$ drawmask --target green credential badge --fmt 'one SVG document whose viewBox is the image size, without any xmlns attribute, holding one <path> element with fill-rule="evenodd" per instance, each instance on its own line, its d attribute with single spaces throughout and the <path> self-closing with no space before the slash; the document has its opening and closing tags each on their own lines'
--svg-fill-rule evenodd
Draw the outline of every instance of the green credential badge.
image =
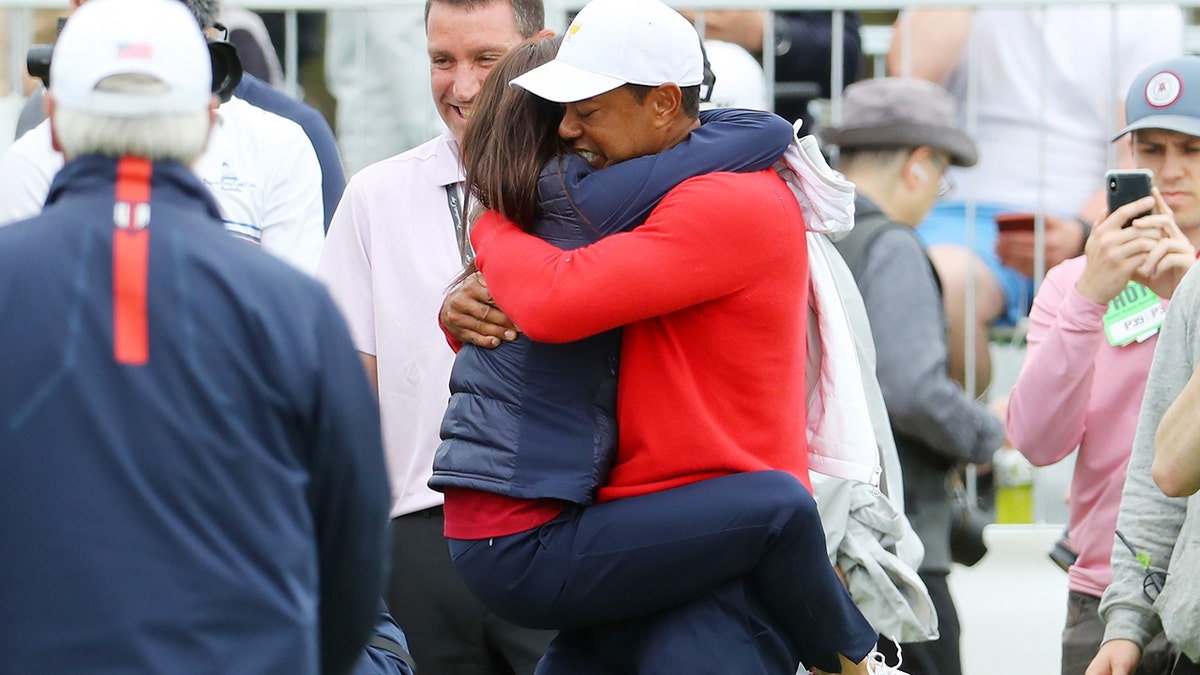
<svg viewBox="0 0 1200 675">
<path fill-rule="evenodd" d="M 1104 330 L 1109 343 L 1113 346 L 1120 347 L 1136 342 L 1142 342 L 1156 334 L 1164 322 L 1166 311 L 1157 295 L 1148 288 L 1136 282 L 1130 281 L 1125 289 L 1110 302 L 1107 310 L 1103 317 Z"/>
</svg>

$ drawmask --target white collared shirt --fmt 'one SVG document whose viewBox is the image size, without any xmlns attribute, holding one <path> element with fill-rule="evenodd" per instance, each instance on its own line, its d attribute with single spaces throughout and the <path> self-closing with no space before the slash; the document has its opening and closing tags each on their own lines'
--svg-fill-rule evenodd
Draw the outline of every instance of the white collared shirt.
<svg viewBox="0 0 1200 675">
<path fill-rule="evenodd" d="M 353 176 L 334 215 L 316 277 L 325 282 L 345 316 L 358 351 L 376 356 L 384 443 L 392 493 L 392 518 L 442 504 L 442 495 L 427 488 L 435 452 L 440 442 L 439 429 L 449 396 L 449 378 L 454 356 L 437 322 L 440 308 L 448 287 L 462 266 L 445 188 L 463 181 L 457 146 L 450 131 L 407 152 L 372 164 Z"/>
<path fill-rule="evenodd" d="M 312 275 L 320 255 L 324 233 L 320 167 L 310 141 L 299 125 L 283 117 L 255 107 L 235 97 L 220 106 L 209 144 L 192 169 L 217 199 L 227 231 L 255 244 Z M 0 160 L 0 225 L 40 213 L 54 176 L 63 165 L 63 156 L 52 148 L 48 119 L 16 140 Z"/>
</svg>

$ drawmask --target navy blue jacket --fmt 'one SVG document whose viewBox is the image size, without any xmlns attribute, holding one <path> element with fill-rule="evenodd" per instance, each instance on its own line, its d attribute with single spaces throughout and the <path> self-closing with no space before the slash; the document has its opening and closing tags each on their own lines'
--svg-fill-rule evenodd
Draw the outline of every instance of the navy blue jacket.
<svg viewBox="0 0 1200 675">
<path fill-rule="evenodd" d="M 114 160 L 86 156 L 68 163 L 54 179 L 42 214 L 0 229 L 0 622 L 0 673 L 343 673 L 352 666 L 377 619 L 385 564 L 388 496 L 377 408 L 343 321 L 322 284 L 225 233 L 211 195 L 183 164 L 155 163 L 151 189 L 146 309 L 149 357 L 141 366 L 114 359 Z"/>
<path fill-rule="evenodd" d="M 592 503 L 596 488 L 605 481 L 616 449 L 616 384 L 620 331 L 613 330 L 568 344 L 537 343 L 524 336 L 490 350 L 466 344 L 458 354 L 451 375 L 451 399 L 441 427 L 442 442 L 436 454 L 430 488 L 441 490 L 452 486 L 492 492 L 523 499 L 552 498 L 582 504 Z M 683 142 L 659 154 L 628 160 L 597 172 L 578 155 L 567 155 L 549 164 L 538 181 L 541 210 L 531 232 L 567 251 L 641 224 L 668 191 L 688 178 L 715 171 L 756 171 L 771 167 L 794 137 L 790 124 L 773 114 L 739 110 L 719 110 L 701 114 L 702 125 Z"/>
<path fill-rule="evenodd" d="M 385 648 L 377 645 L 380 638 L 396 645 L 403 649 L 407 657 L 411 658 L 406 637 L 390 614 L 384 600 L 380 597 L 379 606 L 379 614 L 372 639 L 360 655 L 351 675 L 416 675 L 409 662 L 393 651 L 395 648 Z"/>
<path fill-rule="evenodd" d="M 330 222 L 346 185 L 345 175 L 333 132 L 324 117 L 314 108 L 289 96 L 250 74 L 245 72 L 240 83 L 234 90 L 234 95 L 252 105 L 296 122 L 308 137 L 315 151 L 322 173 L 322 192 L 325 230 L 328 230 Z"/>
</svg>

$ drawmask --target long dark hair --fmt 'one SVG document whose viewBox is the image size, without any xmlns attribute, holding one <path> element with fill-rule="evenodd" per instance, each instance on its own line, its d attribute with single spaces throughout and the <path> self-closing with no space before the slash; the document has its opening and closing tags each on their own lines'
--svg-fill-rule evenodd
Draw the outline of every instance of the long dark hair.
<svg viewBox="0 0 1200 675">
<path fill-rule="evenodd" d="M 538 203 L 537 180 L 547 163 L 567 149 L 557 132 L 563 113 L 562 107 L 509 84 L 512 79 L 553 59 L 562 38 L 529 39 L 515 47 L 494 66 L 480 92 L 460 148 L 470 197 L 478 199 L 485 208 L 495 210 L 525 229 L 530 229 L 536 216 Z"/>
</svg>

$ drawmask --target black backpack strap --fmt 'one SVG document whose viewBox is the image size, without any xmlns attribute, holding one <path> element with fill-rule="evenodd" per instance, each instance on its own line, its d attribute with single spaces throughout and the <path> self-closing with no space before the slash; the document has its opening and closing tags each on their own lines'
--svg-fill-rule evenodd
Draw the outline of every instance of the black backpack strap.
<svg viewBox="0 0 1200 675">
<path fill-rule="evenodd" d="M 417 671 L 414 659 L 404 646 L 397 642 L 382 636 L 374 635 L 368 641 L 367 646 L 377 648 L 385 651 L 397 657 L 406 664 L 411 671 L 415 674 Z"/>
</svg>

